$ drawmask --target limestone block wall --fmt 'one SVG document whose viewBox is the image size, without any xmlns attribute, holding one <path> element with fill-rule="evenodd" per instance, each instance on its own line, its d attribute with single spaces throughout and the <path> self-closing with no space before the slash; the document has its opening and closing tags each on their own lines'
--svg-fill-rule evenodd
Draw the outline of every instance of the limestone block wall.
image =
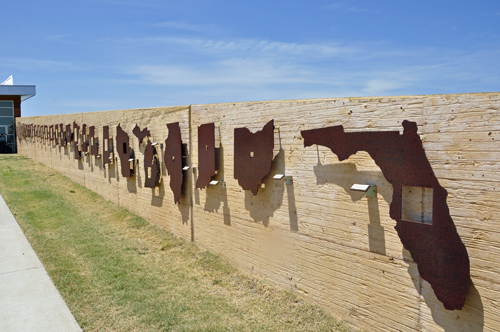
<svg viewBox="0 0 500 332">
<path fill-rule="evenodd" d="M 137 160 L 135 177 L 122 178 L 118 163 L 103 167 L 101 160 L 88 156 L 81 160 L 74 159 L 72 146 L 62 148 L 38 137 L 18 140 L 18 152 L 40 161 L 111 201 L 227 259 L 240 269 L 268 280 L 322 306 L 334 314 L 370 331 L 500 331 L 500 222 L 497 205 L 500 200 L 500 177 L 498 169 L 500 157 L 500 93 L 447 95 L 324 99 L 200 105 L 19 118 L 15 123 L 49 125 L 61 123 L 96 126 L 98 135 L 102 140 L 102 126 L 109 125 L 111 137 L 115 137 L 118 122 L 128 134 Z M 341 162 L 328 148 L 320 146 L 305 147 L 300 131 L 342 124 L 346 132 L 402 131 L 402 120 L 416 121 L 427 157 L 440 183 L 448 192 L 447 204 L 460 236 L 469 253 L 471 282 L 463 310 L 447 311 L 435 296 L 431 286 L 421 278 L 409 252 L 405 250 L 394 228 L 396 222 L 389 217 L 389 205 L 392 200 L 392 188 L 368 153 L 360 152 Z M 195 189 L 196 173 L 191 169 L 184 172 L 183 197 L 180 204 L 175 204 L 161 153 L 162 177 L 160 186 L 154 189 L 144 188 L 143 147 L 131 131 L 136 124 L 151 131 L 153 142 L 164 143 L 168 135 L 167 123 L 179 122 L 187 154 L 185 165 L 198 167 L 198 125 L 213 122 L 221 124 L 215 128 L 218 172 L 213 179 L 225 182 L 225 188 L 219 184 L 202 190 Z M 234 128 L 247 127 L 253 132 L 260 130 L 271 118 L 277 127 L 274 132 L 274 158 L 271 171 L 257 195 L 242 189 L 234 178 Z M 377 184 L 377 197 L 369 197 L 349 189 L 355 183 Z M 276 173 L 293 177 L 293 186 L 272 178 Z"/>
</svg>

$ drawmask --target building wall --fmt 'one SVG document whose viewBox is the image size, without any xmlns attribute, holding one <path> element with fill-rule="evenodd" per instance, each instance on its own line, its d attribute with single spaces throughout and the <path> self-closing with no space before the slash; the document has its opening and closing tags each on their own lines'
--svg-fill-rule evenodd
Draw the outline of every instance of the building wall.
<svg viewBox="0 0 500 332">
<path fill-rule="evenodd" d="M 128 134 L 137 159 L 137 175 L 130 179 L 121 177 L 118 162 L 103 168 L 102 161 L 89 156 L 81 160 L 74 160 L 72 147 L 59 147 L 38 138 L 22 139 L 18 145 L 18 152 L 38 160 L 111 201 L 225 258 L 242 270 L 265 279 L 320 305 L 334 314 L 370 331 L 500 331 L 500 219 L 495 213 L 500 199 L 500 178 L 498 169 L 500 130 L 500 93 L 388 97 L 347 98 L 199 105 L 18 118 L 17 123 L 46 125 L 79 123 L 98 127 L 98 136 L 102 139 L 102 126 L 110 125 L 110 136 L 115 137 L 118 122 Z M 365 131 L 402 131 L 402 120 L 416 121 L 427 157 L 440 183 L 448 192 L 447 204 L 460 236 L 469 253 L 471 282 L 463 310 L 447 311 L 436 298 L 430 285 L 421 278 L 409 252 L 404 249 L 394 227 L 396 222 L 389 217 L 389 205 L 392 199 L 392 188 L 368 153 L 360 152 L 341 162 L 328 148 L 320 146 L 304 147 L 300 131 L 342 124 L 346 132 Z M 191 170 L 184 172 L 183 197 L 179 206 L 175 204 L 162 158 L 162 180 L 159 189 L 144 188 L 143 147 L 132 133 L 134 125 L 151 130 L 153 142 L 164 143 L 168 135 L 166 123 L 179 122 L 187 153 L 186 164 L 197 167 L 197 127 L 203 123 L 221 122 L 215 130 L 219 170 L 214 179 L 226 181 L 226 187 L 211 186 L 207 189 L 195 189 L 196 174 Z M 271 118 L 279 128 L 274 131 L 275 146 L 272 170 L 256 196 L 240 187 L 233 176 L 234 128 L 247 127 L 253 132 L 261 129 Z M 378 194 L 374 199 L 348 189 L 354 183 L 377 184 Z M 293 185 L 286 185 L 283 180 L 273 180 L 272 176 L 278 173 L 293 177 Z"/>
</svg>

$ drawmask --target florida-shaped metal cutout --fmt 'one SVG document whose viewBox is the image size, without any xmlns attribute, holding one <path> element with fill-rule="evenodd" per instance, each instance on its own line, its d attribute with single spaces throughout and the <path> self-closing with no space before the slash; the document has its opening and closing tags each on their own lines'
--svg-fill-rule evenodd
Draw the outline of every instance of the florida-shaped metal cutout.
<svg viewBox="0 0 500 332">
<path fill-rule="evenodd" d="M 417 265 L 420 276 L 431 285 L 436 296 L 448 310 L 459 310 L 463 307 L 470 280 L 470 265 L 467 251 L 458 234 L 446 203 L 447 191 L 440 185 L 426 156 L 420 137 L 417 133 L 417 123 L 405 120 L 402 124 L 404 128 L 403 136 L 398 131 L 376 132 L 352 132 L 346 133 L 341 125 L 332 127 L 301 131 L 305 147 L 316 144 L 328 147 L 337 155 L 340 161 L 344 160 L 359 151 L 366 151 L 380 168 L 385 178 L 393 187 L 393 197 L 390 206 L 390 217 L 396 221 L 395 228 L 403 245 L 410 253 Z M 432 223 L 417 222 L 402 219 L 402 186 L 429 188 L 433 189 L 432 214 Z"/>
</svg>

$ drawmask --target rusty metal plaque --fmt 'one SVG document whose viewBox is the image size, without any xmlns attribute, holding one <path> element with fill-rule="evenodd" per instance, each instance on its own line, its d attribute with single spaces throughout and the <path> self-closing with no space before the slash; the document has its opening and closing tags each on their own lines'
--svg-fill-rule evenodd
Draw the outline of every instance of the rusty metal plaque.
<svg viewBox="0 0 500 332">
<path fill-rule="evenodd" d="M 144 138 L 150 136 L 150 132 L 147 128 L 147 127 L 145 128 L 141 131 L 137 123 L 132 132 L 138 139 L 140 144 L 142 143 Z"/>
<path fill-rule="evenodd" d="M 182 143 L 179 122 L 167 124 L 168 130 L 168 137 L 165 142 L 164 162 L 170 178 L 170 187 L 174 195 L 174 199 L 175 203 L 180 203 L 183 179 L 182 164 Z"/>
<path fill-rule="evenodd" d="M 209 184 L 215 174 L 215 127 L 213 122 L 208 124 L 204 124 L 198 127 L 198 167 L 199 173 L 196 184 L 196 188 L 202 189 L 209 186 Z"/>
<path fill-rule="evenodd" d="M 98 156 L 98 139 L 95 134 L 95 126 L 91 126 L 89 129 L 89 134 L 90 150 L 90 154 L 94 156 L 96 159 Z"/>
<path fill-rule="evenodd" d="M 131 169 L 131 162 L 128 160 L 133 158 L 131 149 L 129 143 L 129 137 L 127 133 L 123 131 L 119 123 L 116 129 L 116 141 L 117 147 L 116 147 L 121 163 L 121 172 L 123 177 L 131 177 L 133 173 Z M 132 161 L 133 166 L 133 159 Z"/>
<path fill-rule="evenodd" d="M 112 147 L 112 141 L 109 136 L 109 126 L 103 126 L 103 136 L 102 147 L 103 151 L 102 156 L 103 160 L 103 164 L 110 164 L 111 162 L 111 153 L 113 148 Z"/>
<path fill-rule="evenodd" d="M 73 142 L 74 154 L 74 158 L 76 159 L 80 159 L 81 157 L 81 151 L 79 151 L 79 131 L 80 127 L 78 126 L 76 122 L 73 123 L 74 137 Z"/>
<path fill-rule="evenodd" d="M 147 144 L 144 155 L 145 184 L 145 187 L 154 188 L 160 184 L 160 165 L 156 149 L 148 138 Z"/>
<path fill-rule="evenodd" d="M 366 151 L 380 168 L 385 178 L 393 187 L 393 197 L 390 207 L 390 217 L 396 221 L 395 228 L 405 248 L 410 251 L 412 258 L 417 264 L 420 276 L 432 286 L 436 296 L 443 304 L 447 310 L 459 310 L 463 307 L 470 280 L 470 265 L 467 251 L 458 234 L 446 202 L 447 192 L 439 183 L 427 158 L 417 131 L 417 123 L 405 120 L 402 124 L 404 128 L 403 136 L 398 131 L 345 133 L 342 126 L 338 126 L 302 131 L 305 147 L 316 144 L 328 147 L 342 161 L 359 151 Z M 433 189 L 433 201 L 432 224 L 423 223 L 401 219 L 402 201 L 402 185 Z"/>
<path fill-rule="evenodd" d="M 88 137 L 87 132 L 87 128 L 86 124 L 84 124 L 82 125 L 81 144 L 81 152 L 83 153 L 87 152 L 88 143 L 87 141 Z"/>
<path fill-rule="evenodd" d="M 262 130 L 252 134 L 246 127 L 234 129 L 234 178 L 238 180 L 239 185 L 245 190 L 251 190 L 252 194 L 256 195 L 264 177 L 270 172 L 273 158 L 274 140 L 274 119 L 266 124 Z"/>
</svg>

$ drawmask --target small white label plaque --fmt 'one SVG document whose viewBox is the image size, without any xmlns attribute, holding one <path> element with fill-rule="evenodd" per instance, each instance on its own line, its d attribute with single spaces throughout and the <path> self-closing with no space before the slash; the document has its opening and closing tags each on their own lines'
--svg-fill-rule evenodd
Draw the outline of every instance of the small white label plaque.
<svg viewBox="0 0 500 332">
<path fill-rule="evenodd" d="M 364 184 L 354 184 L 350 189 L 354 191 L 359 191 L 366 192 L 370 187 L 370 185 Z"/>
</svg>

